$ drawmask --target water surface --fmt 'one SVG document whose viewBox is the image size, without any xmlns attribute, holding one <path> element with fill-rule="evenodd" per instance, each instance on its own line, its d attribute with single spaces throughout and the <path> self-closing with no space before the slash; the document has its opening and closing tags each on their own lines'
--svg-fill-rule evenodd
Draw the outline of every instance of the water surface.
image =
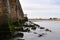
<svg viewBox="0 0 60 40">
<path fill-rule="evenodd" d="M 60 21 L 39 21 L 35 20 L 37 21 L 31 21 L 33 22 L 40 25 L 41 26 L 46 28 L 44 29 L 40 29 L 38 28 L 35 30 L 31 30 L 31 32 L 24 32 L 23 31 L 24 35 L 23 39 L 28 40 L 60 40 Z M 51 30 L 53 31 L 51 32 L 47 32 L 44 30 L 47 28 Z M 41 37 L 37 37 L 39 36 L 37 35 L 42 33 L 46 34 Z M 34 34 L 35 31 L 37 34 Z"/>
</svg>

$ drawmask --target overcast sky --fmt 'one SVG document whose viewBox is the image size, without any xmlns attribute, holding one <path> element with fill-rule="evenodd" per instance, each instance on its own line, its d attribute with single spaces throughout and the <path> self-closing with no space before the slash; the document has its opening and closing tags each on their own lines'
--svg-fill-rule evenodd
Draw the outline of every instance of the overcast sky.
<svg viewBox="0 0 60 40">
<path fill-rule="evenodd" d="M 23 11 L 25 14 L 28 14 L 28 18 L 43 18 L 56 17 L 60 17 L 60 0 L 20 0 Z"/>
</svg>

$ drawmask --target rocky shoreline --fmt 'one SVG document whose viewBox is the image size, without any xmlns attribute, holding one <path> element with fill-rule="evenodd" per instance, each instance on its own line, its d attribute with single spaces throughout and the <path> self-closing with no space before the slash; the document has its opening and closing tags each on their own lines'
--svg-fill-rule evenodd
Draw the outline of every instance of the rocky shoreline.
<svg viewBox="0 0 60 40">
<path fill-rule="evenodd" d="M 50 29 L 44 27 L 41 27 L 41 26 L 30 21 L 28 21 L 24 23 L 23 27 L 18 29 L 16 28 L 14 32 L 14 35 L 13 35 L 13 40 L 17 37 L 23 38 L 24 37 L 24 33 L 21 33 L 21 32 L 32 32 L 31 30 L 37 30 L 37 27 L 38 29 L 46 31 L 46 32 L 52 32 Z M 34 34 L 38 34 L 38 37 L 41 37 L 46 34 L 44 33 L 39 34 L 37 32 L 33 32 Z M 24 40 L 24 39 L 20 39 L 20 40 Z M 18 40 L 19 40 L 19 39 Z"/>
</svg>

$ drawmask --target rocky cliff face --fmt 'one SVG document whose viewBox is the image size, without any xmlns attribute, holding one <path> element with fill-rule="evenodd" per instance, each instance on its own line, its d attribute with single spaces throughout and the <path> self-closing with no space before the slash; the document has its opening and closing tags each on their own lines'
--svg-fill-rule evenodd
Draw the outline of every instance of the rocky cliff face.
<svg viewBox="0 0 60 40">
<path fill-rule="evenodd" d="M 0 0 L 0 24 L 5 23 L 8 21 L 8 17 L 9 18 L 14 21 L 16 21 L 18 17 L 18 19 L 23 19 L 24 17 L 23 11 L 22 10 L 21 5 L 19 1 L 19 0 L 18 1 L 18 3 L 15 2 L 18 0 Z"/>
</svg>

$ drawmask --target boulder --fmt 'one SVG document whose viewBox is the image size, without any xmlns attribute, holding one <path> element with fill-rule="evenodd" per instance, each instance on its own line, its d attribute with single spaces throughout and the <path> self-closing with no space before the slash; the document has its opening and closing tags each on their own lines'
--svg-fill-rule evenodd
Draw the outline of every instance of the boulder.
<svg viewBox="0 0 60 40">
<path fill-rule="evenodd" d="M 51 30 L 47 29 L 44 30 L 47 31 L 51 32 Z"/>
<path fill-rule="evenodd" d="M 33 27 L 30 29 L 35 30 L 36 30 L 36 27 Z"/>
<path fill-rule="evenodd" d="M 19 37 L 23 38 L 24 34 L 22 33 L 18 33 L 14 35 L 13 38 L 18 37 Z"/>
<path fill-rule="evenodd" d="M 40 29 L 44 29 L 46 27 L 40 27 Z"/>
</svg>

